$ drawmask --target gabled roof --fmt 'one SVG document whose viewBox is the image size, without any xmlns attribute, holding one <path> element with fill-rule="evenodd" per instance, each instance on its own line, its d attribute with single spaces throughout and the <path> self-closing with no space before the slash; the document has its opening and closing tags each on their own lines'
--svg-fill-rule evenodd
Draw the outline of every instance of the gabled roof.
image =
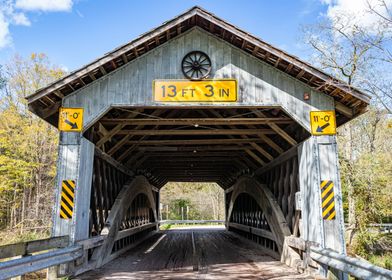
<svg viewBox="0 0 392 280">
<path fill-rule="evenodd" d="M 154 29 L 144 34 L 132 41 L 106 54 L 100 58 L 88 64 L 27 97 L 30 110 L 39 116 L 53 124 L 57 122 L 58 114 L 56 114 L 63 98 L 71 93 L 84 87 L 127 63 L 187 31 L 196 26 L 222 39 L 261 60 L 307 84 L 314 89 L 331 96 L 335 99 L 336 109 L 340 117 L 340 124 L 364 112 L 370 101 L 370 97 L 359 90 L 349 86 L 345 83 L 329 75 L 307 63 L 275 47 L 223 20 L 197 6 Z"/>
</svg>

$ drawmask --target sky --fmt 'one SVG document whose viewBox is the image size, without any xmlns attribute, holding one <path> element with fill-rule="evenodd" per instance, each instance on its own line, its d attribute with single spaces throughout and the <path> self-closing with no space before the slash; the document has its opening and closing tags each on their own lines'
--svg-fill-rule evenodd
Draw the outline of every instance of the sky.
<svg viewBox="0 0 392 280">
<path fill-rule="evenodd" d="M 142 1 L 122 0 L 0 0 L 0 65 L 8 63 L 13 56 L 17 54 L 27 57 L 34 53 L 44 53 L 48 56 L 52 63 L 68 71 L 72 71 L 77 69 L 119 46 L 160 25 L 196 5 L 200 6 L 227 21 L 275 46 L 306 60 L 309 49 L 301 43 L 302 27 L 333 15 L 342 10 L 348 10 L 355 13 L 361 12 L 365 7 L 365 0 L 221 0 L 146 0 Z M 371 26 L 373 19 L 364 17 L 362 23 Z"/>
</svg>

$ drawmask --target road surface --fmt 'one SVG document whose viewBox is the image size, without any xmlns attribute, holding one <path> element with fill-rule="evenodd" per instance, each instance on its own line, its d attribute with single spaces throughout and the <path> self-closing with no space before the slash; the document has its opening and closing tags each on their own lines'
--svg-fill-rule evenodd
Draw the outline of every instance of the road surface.
<svg viewBox="0 0 392 280">
<path fill-rule="evenodd" d="M 227 280 L 242 279 L 312 279 L 315 278 L 298 274 L 295 270 L 264 254 L 258 245 L 254 245 L 249 241 L 227 231 L 221 227 L 214 227 L 210 228 L 191 228 L 162 231 L 152 237 L 118 258 L 99 269 L 82 274 L 74 279 L 143 279 L 223 279 Z"/>
</svg>

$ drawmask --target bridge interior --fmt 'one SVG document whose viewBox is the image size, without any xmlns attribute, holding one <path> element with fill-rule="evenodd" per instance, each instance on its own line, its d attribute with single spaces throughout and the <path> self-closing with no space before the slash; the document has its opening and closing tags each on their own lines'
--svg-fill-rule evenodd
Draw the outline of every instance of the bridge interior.
<svg viewBox="0 0 392 280">
<path fill-rule="evenodd" d="M 309 137 L 308 132 L 279 107 L 224 107 L 217 108 L 196 107 L 158 108 L 138 107 L 116 107 L 109 111 L 84 133 L 84 137 L 95 144 L 95 149 L 90 206 L 89 229 L 90 237 L 96 237 L 106 233 L 108 225 L 115 223 L 113 214 L 116 202 L 126 187 L 136 181 L 136 185 L 148 184 L 152 190 L 152 200 L 147 192 L 137 193 L 138 186 L 124 199 L 130 202 L 125 207 L 115 237 L 109 247 L 110 255 L 101 265 L 127 252 L 156 233 L 159 214 L 159 191 L 168 181 L 185 182 L 215 182 L 225 190 L 226 226 L 230 233 L 240 238 L 250 239 L 262 249 L 259 254 L 275 260 L 280 260 L 284 240 L 276 236 L 277 229 L 283 221 L 287 226 L 286 235 L 292 233 L 299 235 L 299 214 L 295 210 L 295 193 L 299 191 L 297 145 Z M 216 238 L 223 249 L 219 255 L 223 256 L 234 248 L 227 238 L 225 231 L 221 231 L 211 234 L 198 233 L 201 239 Z M 261 186 L 266 188 L 276 202 L 282 214 L 281 220 L 271 220 L 273 206 L 262 200 L 262 195 L 254 191 Z M 235 185 L 244 175 L 254 181 L 248 190 L 236 191 Z M 180 237 L 178 242 L 185 242 L 179 251 L 172 253 L 180 256 L 189 245 L 184 237 Z M 89 260 L 95 260 L 100 253 L 90 250 Z"/>
<path fill-rule="evenodd" d="M 174 109 L 156 108 L 113 108 L 85 133 L 85 137 L 94 143 L 101 150 L 136 173 L 146 176 L 151 183 L 159 189 L 169 181 L 217 182 L 224 189 L 229 188 L 241 174 L 251 174 L 260 167 L 267 166 L 272 160 L 310 136 L 308 132 L 292 119 L 280 108 L 227 108 L 221 109 L 200 107 L 189 108 L 179 107 Z"/>
</svg>

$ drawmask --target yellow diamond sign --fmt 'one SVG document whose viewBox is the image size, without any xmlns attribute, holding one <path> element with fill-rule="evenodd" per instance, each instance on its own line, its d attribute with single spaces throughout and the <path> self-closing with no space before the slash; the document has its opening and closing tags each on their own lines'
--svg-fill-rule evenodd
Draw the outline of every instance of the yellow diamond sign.
<svg viewBox="0 0 392 280">
<path fill-rule="evenodd" d="M 336 123 L 335 112 L 333 111 L 312 111 L 311 110 L 310 115 L 311 133 L 314 135 L 332 135 L 336 134 Z"/>
<path fill-rule="evenodd" d="M 59 124 L 58 126 L 60 131 L 73 132 L 78 132 L 82 131 L 83 125 L 83 108 L 60 108 L 59 119 Z"/>
</svg>

